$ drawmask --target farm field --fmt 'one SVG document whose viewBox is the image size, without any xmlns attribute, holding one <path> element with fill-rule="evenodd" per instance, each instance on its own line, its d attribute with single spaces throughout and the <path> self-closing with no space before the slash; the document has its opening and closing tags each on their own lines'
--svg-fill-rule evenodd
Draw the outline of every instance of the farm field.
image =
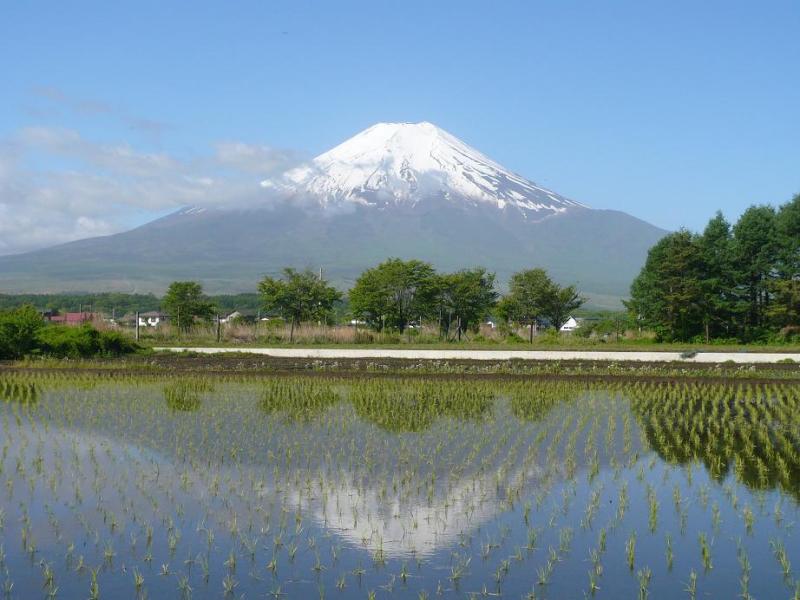
<svg viewBox="0 0 800 600">
<path fill-rule="evenodd" d="M 151 365 L 125 371 L 99 365 L 71 369 L 26 368 L 0 370 L 0 592 L 11 598 L 433 598 L 437 597 L 570 598 L 800 598 L 800 389 L 789 364 L 743 372 L 743 377 L 694 378 L 604 379 L 510 377 L 499 370 L 475 377 L 471 365 L 437 366 L 446 377 L 397 375 L 415 368 L 405 363 L 339 372 L 330 365 L 287 362 L 253 378 L 229 368 L 227 375 L 181 368 L 188 358 L 163 359 L 172 376 Z"/>
</svg>

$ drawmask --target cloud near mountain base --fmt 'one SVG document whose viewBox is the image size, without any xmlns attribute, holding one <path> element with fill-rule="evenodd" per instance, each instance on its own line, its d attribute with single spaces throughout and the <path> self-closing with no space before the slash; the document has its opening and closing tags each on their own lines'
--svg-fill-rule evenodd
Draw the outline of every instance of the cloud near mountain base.
<svg viewBox="0 0 800 600">
<path fill-rule="evenodd" d="M 83 238 L 119 232 L 148 219 L 185 206 L 228 207 L 261 205 L 273 202 L 275 194 L 259 185 L 260 178 L 273 176 L 301 163 L 301 157 L 295 152 L 239 142 L 221 142 L 205 155 L 186 160 L 161 152 L 144 152 L 125 144 L 105 144 L 88 139 L 75 130 L 44 127 L 29 127 L 21 130 L 8 139 L 0 141 L 0 255 L 18 253 Z"/>
</svg>

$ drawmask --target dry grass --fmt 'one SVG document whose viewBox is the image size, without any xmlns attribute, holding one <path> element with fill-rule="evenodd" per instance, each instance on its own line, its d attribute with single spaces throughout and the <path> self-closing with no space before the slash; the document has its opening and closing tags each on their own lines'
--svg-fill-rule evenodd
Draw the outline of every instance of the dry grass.
<svg viewBox="0 0 800 600">
<path fill-rule="evenodd" d="M 448 341 L 441 339 L 437 327 L 425 325 L 421 328 L 409 329 L 401 335 L 396 332 L 375 332 L 363 326 L 303 324 L 294 328 L 293 342 L 297 344 L 391 344 L 414 343 L 438 343 Z M 245 345 L 258 343 L 289 344 L 291 329 L 289 325 L 284 323 L 262 323 L 253 324 L 245 323 L 224 324 L 220 325 L 220 343 L 235 345 Z M 157 327 L 140 328 L 140 338 L 142 342 L 164 343 L 180 341 L 182 343 L 206 343 L 217 342 L 216 324 L 195 326 L 190 332 L 180 332 L 174 327 L 168 324 L 163 324 Z M 472 332 L 462 335 L 462 342 L 477 342 L 500 343 L 505 339 L 499 331 L 483 325 L 477 333 Z M 451 342 L 456 338 L 451 333 Z M 520 335 L 526 333 L 520 330 Z"/>
</svg>

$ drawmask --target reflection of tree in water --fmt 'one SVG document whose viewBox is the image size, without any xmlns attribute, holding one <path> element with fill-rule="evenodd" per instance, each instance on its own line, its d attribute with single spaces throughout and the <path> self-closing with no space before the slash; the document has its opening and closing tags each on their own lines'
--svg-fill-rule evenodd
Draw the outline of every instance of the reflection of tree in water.
<svg viewBox="0 0 800 600">
<path fill-rule="evenodd" d="M 282 414 L 292 421 L 305 423 L 312 421 L 340 400 L 340 394 L 331 382 L 308 380 L 286 379 L 281 379 L 266 382 L 258 407 L 267 414 Z"/>
<path fill-rule="evenodd" d="M 462 420 L 472 420 L 480 418 L 490 411 L 495 395 L 494 391 L 483 385 L 466 385 L 456 382 L 376 380 L 370 382 L 341 384 L 315 381 L 295 381 L 271 381 L 266 387 L 260 403 L 261 409 L 270 414 L 282 414 L 294 421 L 309 422 L 338 402 L 348 402 L 362 419 L 390 432 L 418 432 L 427 429 L 438 418 L 452 418 Z"/>
<path fill-rule="evenodd" d="M 23 378 L 15 377 L 4 377 L 0 378 L 0 400 L 8 402 L 15 402 L 23 404 L 33 404 L 37 402 L 39 397 L 39 389 L 36 384 Z"/>
<path fill-rule="evenodd" d="M 442 418 L 450 418 L 465 421 L 479 419 L 490 412 L 495 396 L 493 391 L 487 389 L 483 386 L 474 386 L 448 382 L 429 382 L 421 386 L 410 386 L 404 382 L 392 382 L 373 390 L 366 388 L 354 388 L 348 398 L 360 416 L 385 430 L 395 432 L 417 432 L 425 430 L 436 420 Z"/>
<path fill-rule="evenodd" d="M 194 380 L 192 381 L 180 381 L 168 384 L 164 388 L 163 393 L 167 405 L 171 410 L 181 412 L 195 412 L 200 408 L 201 404 L 200 394 L 213 390 L 211 384 L 203 380 Z"/>
<path fill-rule="evenodd" d="M 473 421 L 485 418 L 491 413 L 494 402 L 499 398 L 508 398 L 512 412 L 518 419 L 530 422 L 540 421 L 559 403 L 576 399 L 587 391 L 586 384 L 571 382 L 526 381 L 522 382 L 474 381 L 467 382 L 420 379 L 408 380 L 374 380 L 356 383 L 339 381 L 301 380 L 275 380 L 266 384 L 259 405 L 265 413 L 282 415 L 295 422 L 310 422 L 339 402 L 349 403 L 362 419 L 390 432 L 418 432 L 426 430 L 438 419 L 447 418 L 465 421 Z"/>
<path fill-rule="evenodd" d="M 503 387 L 503 393 L 507 393 L 510 399 L 512 413 L 520 420 L 531 422 L 538 422 L 548 415 L 553 408 L 560 403 L 574 401 L 582 394 L 587 393 L 587 385 L 568 381 L 533 381 L 509 384 Z"/>
<path fill-rule="evenodd" d="M 721 482 L 732 469 L 737 478 L 751 488 L 764 490 L 780 487 L 800 500 L 800 391 L 799 387 L 785 384 L 759 385 L 718 385 L 670 384 L 666 385 L 635 386 L 626 391 L 632 399 L 632 407 L 649 444 L 664 461 L 683 464 L 698 460 L 702 461 L 714 479 Z"/>
</svg>

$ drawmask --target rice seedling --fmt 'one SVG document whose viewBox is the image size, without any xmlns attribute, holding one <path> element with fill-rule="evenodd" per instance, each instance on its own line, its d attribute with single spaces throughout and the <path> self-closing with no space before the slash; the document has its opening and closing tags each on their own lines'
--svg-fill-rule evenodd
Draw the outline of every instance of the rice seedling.
<svg viewBox="0 0 800 600">
<path fill-rule="evenodd" d="M 770 546 L 772 549 L 774 557 L 778 562 L 781 568 L 784 578 L 789 579 L 792 573 L 790 561 L 783 542 L 784 541 L 774 539 L 770 541 Z"/>
<path fill-rule="evenodd" d="M 139 593 L 143 587 L 144 583 L 144 577 L 138 569 L 139 568 L 134 568 L 133 573 L 134 586 L 137 593 Z"/>
<path fill-rule="evenodd" d="M 698 541 L 700 548 L 701 557 L 704 568 L 706 572 L 711 570 L 713 567 L 711 553 L 711 549 L 709 544 L 705 532 L 698 533 Z"/>
<path fill-rule="evenodd" d="M 635 562 L 636 536 L 635 530 L 630 535 L 625 545 L 626 557 L 627 563 L 629 570 L 633 571 Z"/>
<path fill-rule="evenodd" d="M 649 594 L 652 561 L 666 560 L 663 585 L 697 590 L 697 574 L 684 584 L 671 571 L 678 545 L 672 535 L 636 537 L 642 528 L 704 531 L 695 567 L 711 568 L 711 537 L 725 539 L 742 523 L 747 534 L 736 548 L 723 543 L 713 549 L 720 564 L 738 557 L 741 572 L 737 593 L 748 593 L 754 540 L 771 535 L 776 562 L 786 561 L 773 585 L 794 585 L 787 550 L 796 542 L 794 529 L 782 526 L 797 521 L 800 465 L 800 392 L 781 382 L 769 385 L 518 380 L 448 380 L 430 377 L 339 378 L 334 374 L 248 378 L 237 375 L 170 379 L 143 374 L 7 374 L 0 370 L 0 388 L 28 401 L 0 401 L 0 477 L 4 482 L 0 504 L 0 570 L 0 577 L 21 596 L 85 597 L 92 580 L 89 565 L 102 565 L 93 578 L 105 593 L 123 584 L 139 597 L 256 596 L 271 588 L 274 597 L 344 595 L 440 596 L 462 589 L 467 597 L 541 595 L 543 585 L 552 596 L 602 595 L 622 564 L 635 574 L 642 598 Z M 725 596 L 719 580 L 707 578 L 708 593 Z M 534 588 L 526 575 L 536 560 Z M 669 501 L 676 510 L 660 510 Z"/>
<path fill-rule="evenodd" d="M 667 569 L 671 571 L 672 569 L 674 556 L 672 544 L 672 537 L 668 532 L 665 538 L 666 545 L 665 554 L 666 559 Z"/>
<path fill-rule="evenodd" d="M 697 595 L 697 573 L 692 569 L 689 576 L 689 581 L 686 585 L 685 590 L 689 596 L 691 600 L 695 599 Z"/>
<path fill-rule="evenodd" d="M 89 590 L 89 600 L 99 600 L 100 596 L 100 589 L 97 577 L 98 569 L 91 569 L 91 582 Z"/>
<path fill-rule="evenodd" d="M 751 567 L 747 553 L 742 544 L 741 540 L 737 540 L 737 556 L 740 566 L 741 573 L 740 578 L 740 595 L 743 599 L 747 600 L 751 598 L 749 590 Z"/>
<path fill-rule="evenodd" d="M 646 567 L 638 571 L 637 576 L 639 586 L 638 591 L 638 596 L 639 600 L 646 600 L 649 595 L 649 590 L 650 580 L 652 576 L 652 570 L 648 567 Z"/>
</svg>

